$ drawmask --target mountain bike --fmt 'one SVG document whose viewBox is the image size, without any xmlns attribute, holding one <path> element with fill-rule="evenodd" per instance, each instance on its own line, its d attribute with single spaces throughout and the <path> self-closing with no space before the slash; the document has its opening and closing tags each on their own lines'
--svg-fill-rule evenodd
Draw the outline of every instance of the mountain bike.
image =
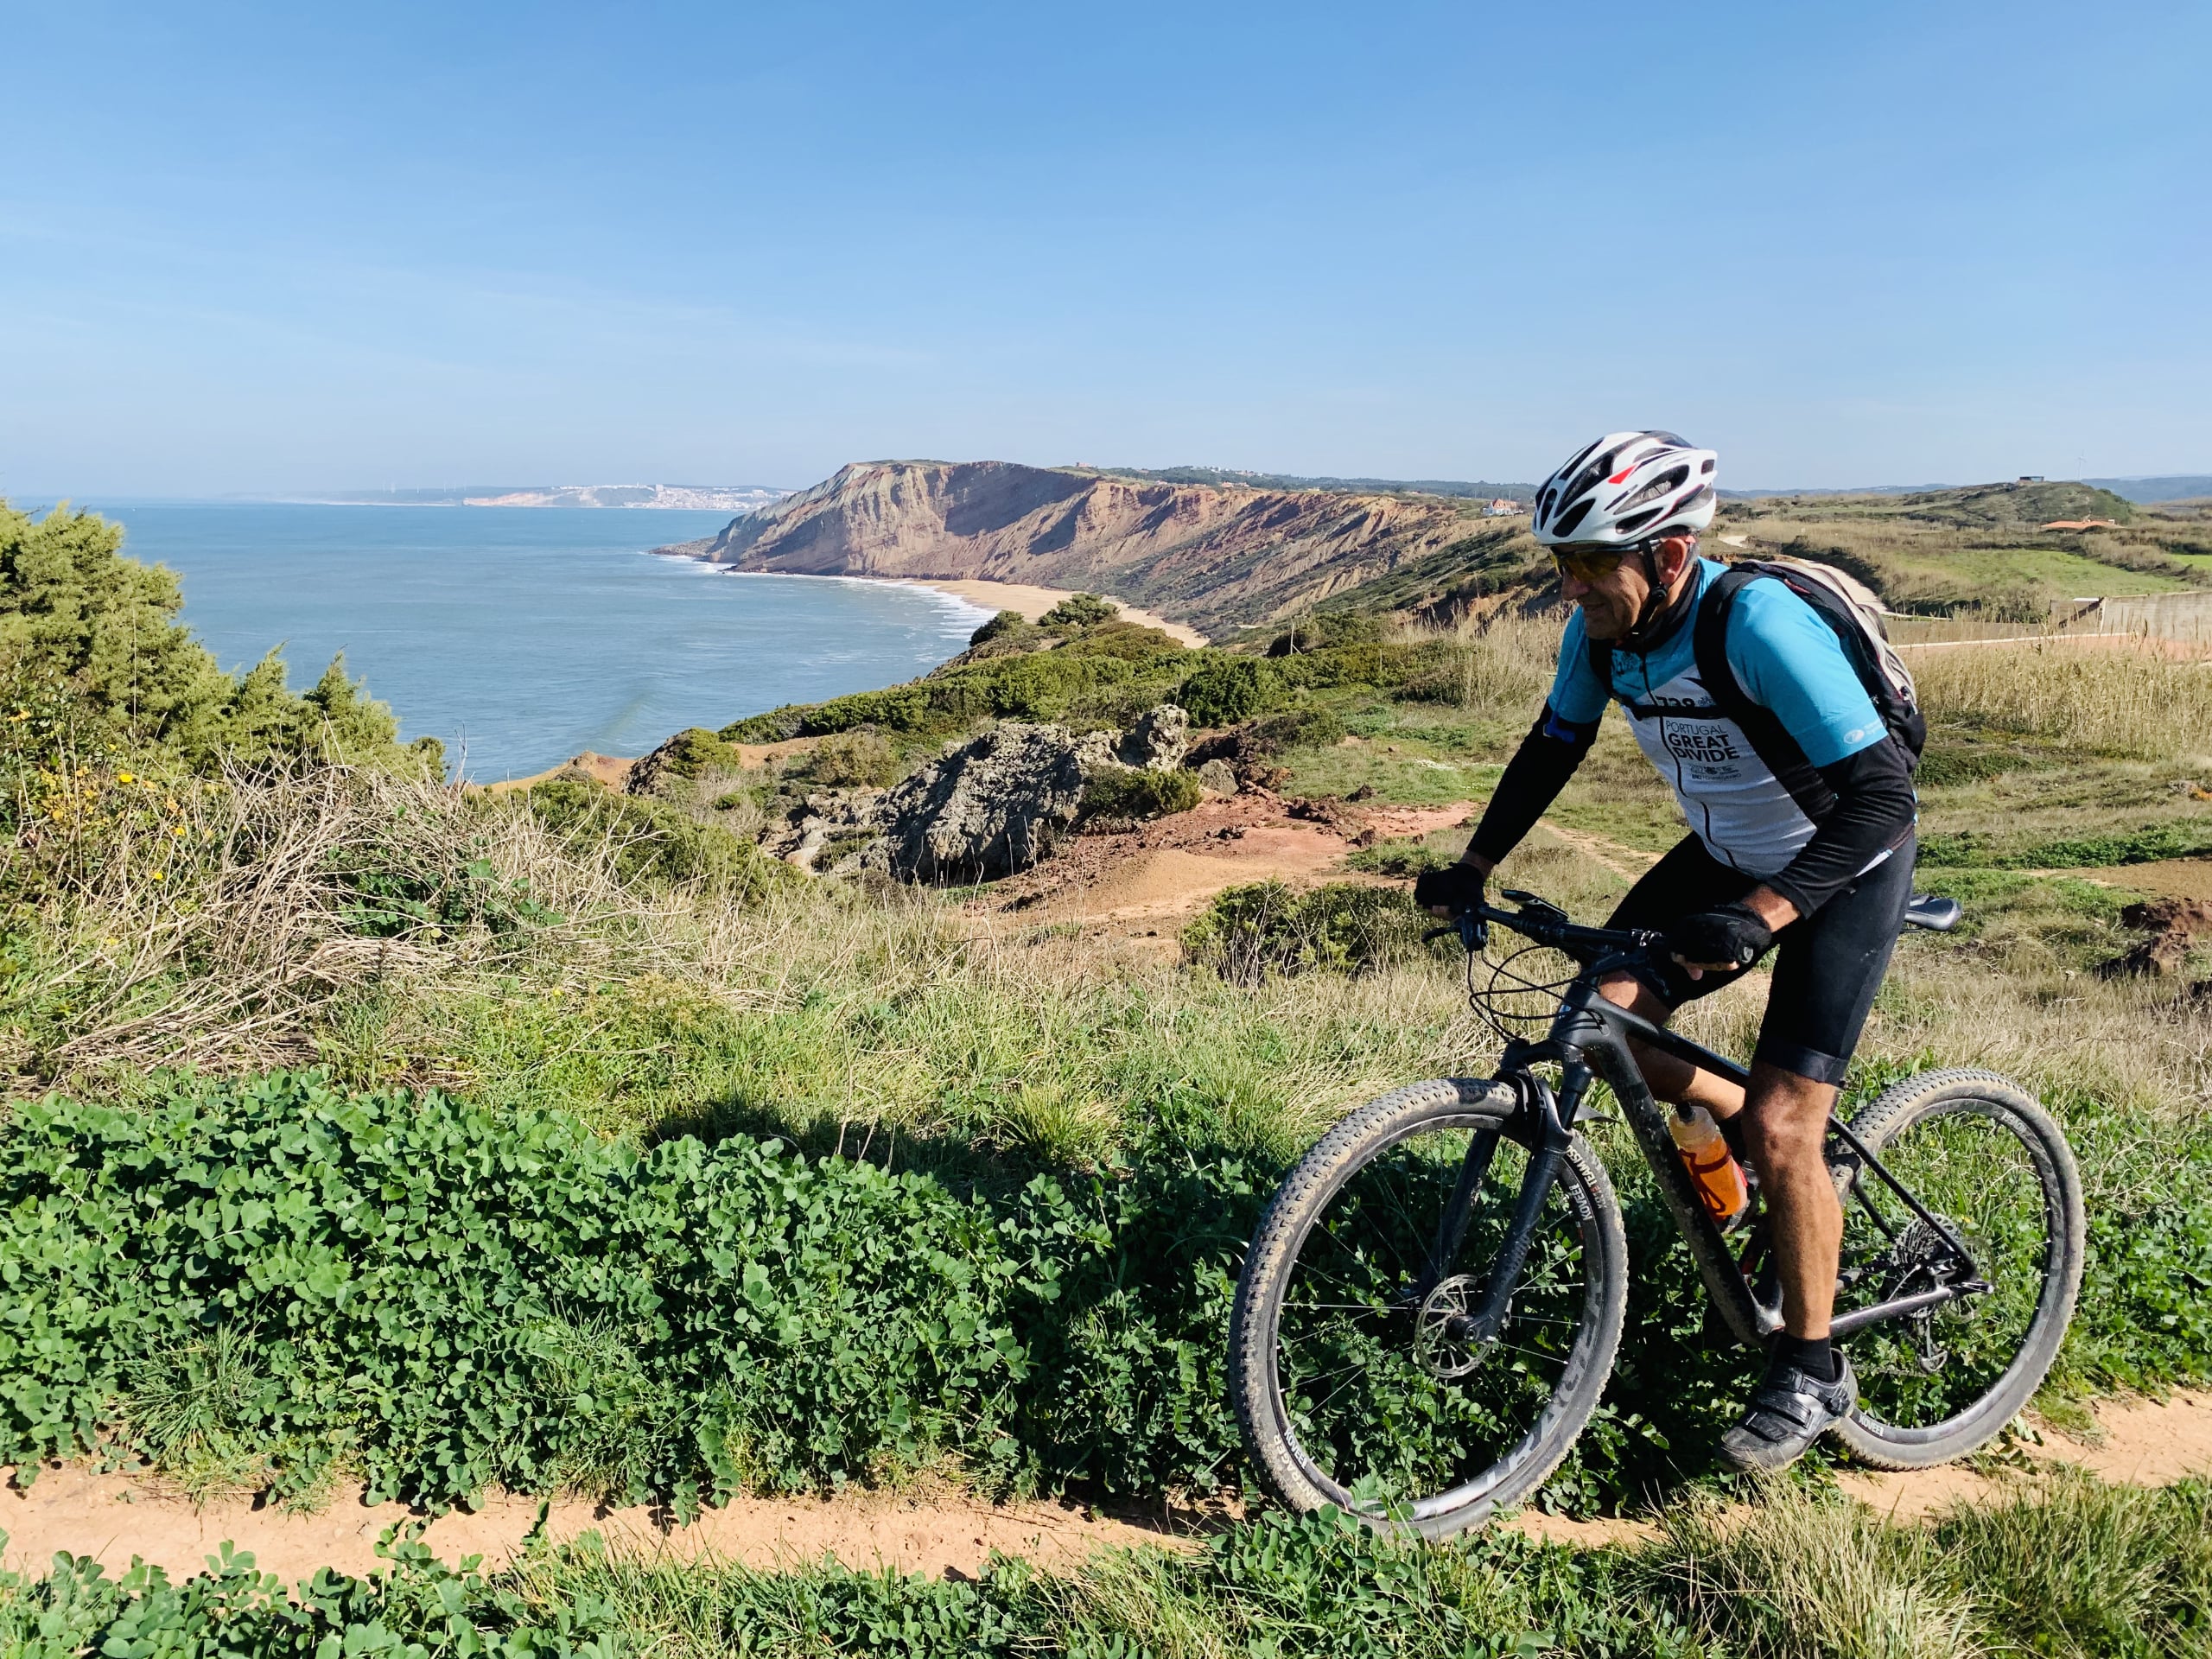
<svg viewBox="0 0 2212 1659">
<path fill-rule="evenodd" d="M 1510 889 L 1430 937 L 1457 931 L 1467 951 L 1470 1002 L 1507 1040 L 1497 1076 L 1417 1083 L 1357 1109 L 1314 1146 L 1281 1185 L 1259 1223 L 1240 1277 L 1230 1325 L 1230 1391 L 1248 1451 L 1267 1489 L 1295 1510 L 1333 1504 L 1379 1529 L 1443 1538 L 1533 1496 L 1566 1456 L 1601 1401 L 1621 1336 L 1630 1270 L 1620 1206 L 1604 1166 L 1577 1126 L 1598 1117 L 1622 1124 L 1646 1161 L 1729 1338 L 1763 1349 L 1781 1329 L 1781 1298 L 1764 1212 L 1757 1202 L 1726 1231 L 1707 1211 L 1631 1055 L 1630 1038 L 1743 1084 L 1745 1068 L 1603 999 L 1599 982 L 1661 948 L 1659 933 L 1581 926 L 1535 894 Z M 2025 1090 L 1986 1070 L 1938 1070 L 1901 1081 L 1827 1132 L 1827 1161 L 1847 1217 L 1833 1334 L 1847 1346 L 1861 1390 L 1859 1409 L 1831 1432 L 1860 1460 L 1881 1470 L 1916 1469 L 1956 1459 L 1991 1440 L 2027 1404 L 2056 1356 L 2080 1289 L 2086 1230 L 2078 1171 L 2061 1128 Z M 1916 896 L 1907 923 L 1945 931 L 1960 919 L 1955 901 Z M 1521 936 L 1501 961 L 1486 955 L 1494 928 Z M 1602 1080 L 1618 1116 L 1598 1110 Z"/>
</svg>

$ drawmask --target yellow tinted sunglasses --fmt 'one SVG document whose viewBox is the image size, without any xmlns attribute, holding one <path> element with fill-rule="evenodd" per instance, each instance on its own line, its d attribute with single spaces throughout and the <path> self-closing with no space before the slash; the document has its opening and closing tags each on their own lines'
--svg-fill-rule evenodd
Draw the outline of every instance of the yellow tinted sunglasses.
<svg viewBox="0 0 2212 1659">
<path fill-rule="evenodd" d="M 1637 545 L 1599 544 L 1564 544 L 1549 550 L 1558 571 L 1585 583 L 1595 583 L 1609 575 L 1624 559 L 1637 550 Z"/>
</svg>

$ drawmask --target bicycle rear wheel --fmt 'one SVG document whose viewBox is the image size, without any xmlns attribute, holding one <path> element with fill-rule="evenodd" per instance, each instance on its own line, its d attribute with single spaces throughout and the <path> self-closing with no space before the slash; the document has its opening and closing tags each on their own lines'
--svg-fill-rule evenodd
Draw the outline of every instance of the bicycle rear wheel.
<svg viewBox="0 0 2212 1659">
<path fill-rule="evenodd" d="M 1480 1301 L 1530 1154 L 1506 1134 L 1515 1097 L 1504 1085 L 1438 1080 L 1399 1090 L 1356 1111 L 1314 1147 L 1283 1185 L 1261 1222 L 1241 1275 L 1231 1327 L 1230 1389 L 1248 1449 L 1265 1486 L 1295 1510 L 1333 1503 L 1379 1529 L 1445 1537 L 1531 1495 L 1566 1455 L 1600 1399 L 1618 1343 L 1626 1299 L 1626 1248 L 1617 1201 L 1600 1162 L 1578 1136 L 1548 1196 L 1504 1324 L 1490 1343 L 1471 1343 L 1452 1323 Z M 1457 1185 L 1480 1169 L 1463 1243 L 1439 1262 L 1438 1238 Z"/>
<path fill-rule="evenodd" d="M 1923 1074 L 1892 1087 L 1857 1116 L 1852 1129 L 1940 1225 L 1917 1216 L 1869 1170 L 1849 1169 L 1840 1181 L 1846 1222 L 1837 1313 L 1972 1278 L 1988 1288 L 1926 1313 L 1864 1328 L 1847 1342 L 1861 1393 L 1859 1408 L 1835 1433 L 1861 1460 L 1883 1469 L 1923 1468 L 1958 1459 L 1987 1441 L 2029 1403 L 2056 1356 L 2075 1306 L 2087 1247 L 2079 1173 L 2062 1130 L 2034 1097 L 1994 1072 L 1955 1070 Z M 1965 1247 L 1970 1263 L 1958 1263 L 1942 1235 L 1947 1230 Z"/>
</svg>

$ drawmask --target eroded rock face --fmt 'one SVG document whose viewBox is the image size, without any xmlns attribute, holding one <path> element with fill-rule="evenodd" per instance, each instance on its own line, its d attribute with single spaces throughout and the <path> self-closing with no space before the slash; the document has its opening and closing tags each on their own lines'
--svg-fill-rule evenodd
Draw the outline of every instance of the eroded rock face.
<svg viewBox="0 0 2212 1659">
<path fill-rule="evenodd" d="M 2148 931 L 2152 936 L 2122 956 L 2101 965 L 2098 972 L 2107 978 L 2139 975 L 2170 977 L 2183 975 L 2196 940 L 2212 933 L 2212 901 L 2179 898 L 2168 898 L 2126 906 L 2120 913 L 2125 926 Z"/>
<path fill-rule="evenodd" d="M 947 885 L 995 879 L 1026 870 L 1051 854 L 1075 823 L 1083 793 L 1084 772 L 1075 738 L 1063 727 L 1007 722 L 958 747 L 887 791 L 874 810 L 884 832 L 859 855 L 861 868 L 881 870 L 904 880 Z"/>
<path fill-rule="evenodd" d="M 823 855 L 841 846 L 849 857 L 853 842 L 878 828 L 886 791 L 861 788 L 811 792 L 781 826 L 772 828 L 761 836 L 761 850 L 809 874 L 815 874 Z"/>
<path fill-rule="evenodd" d="M 1107 589 L 1211 631 L 1294 610 L 1449 546 L 1481 524 L 1474 502 L 1413 495 L 1167 484 L 995 462 L 899 461 L 853 463 L 823 483 L 734 520 L 717 537 L 657 550 L 748 570 L 921 577 L 972 577 Z"/>
<path fill-rule="evenodd" d="M 1185 710 L 1174 704 L 1162 704 L 1142 715 L 1122 740 L 1117 757 L 1125 765 L 1147 770 L 1170 771 L 1181 765 L 1190 748 L 1190 717 Z"/>
</svg>

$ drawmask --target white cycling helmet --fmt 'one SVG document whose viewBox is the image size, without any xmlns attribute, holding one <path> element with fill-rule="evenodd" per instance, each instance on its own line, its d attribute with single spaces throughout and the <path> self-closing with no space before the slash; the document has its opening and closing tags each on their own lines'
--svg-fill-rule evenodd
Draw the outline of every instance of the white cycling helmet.
<svg viewBox="0 0 2212 1659">
<path fill-rule="evenodd" d="M 1548 480 L 1538 494 L 1533 515 L 1533 534 L 1543 544 L 1631 545 L 1666 534 L 1701 531 L 1712 523 L 1715 507 L 1716 452 L 1693 448 L 1681 437 L 1664 430 L 1611 433 L 1580 450 Z"/>
</svg>

